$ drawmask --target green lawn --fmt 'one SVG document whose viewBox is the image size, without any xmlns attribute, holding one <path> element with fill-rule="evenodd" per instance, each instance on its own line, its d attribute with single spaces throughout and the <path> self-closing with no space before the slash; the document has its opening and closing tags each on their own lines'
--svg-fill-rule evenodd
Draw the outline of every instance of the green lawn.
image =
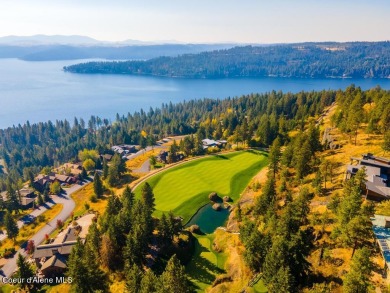
<svg viewBox="0 0 390 293">
<path fill-rule="evenodd" d="M 254 291 L 257 293 L 267 293 L 268 291 L 262 279 L 260 279 L 253 287 Z"/>
<path fill-rule="evenodd" d="M 194 254 L 191 260 L 186 267 L 186 271 L 190 277 L 190 279 L 196 288 L 198 292 L 204 292 L 205 289 L 211 285 L 217 275 L 225 273 L 224 269 L 224 265 L 227 257 L 225 253 L 219 253 L 215 252 L 212 248 L 212 244 L 215 236 L 214 234 L 208 234 L 200 236 L 195 235 L 196 239 L 195 248 Z"/>
<path fill-rule="evenodd" d="M 230 196 L 233 200 L 237 200 L 244 189 L 255 174 L 267 164 L 267 154 L 262 152 L 254 151 L 250 150 L 222 155 L 217 155 L 189 162 L 167 170 L 156 175 L 147 180 L 154 190 L 156 207 L 156 215 L 158 216 L 163 212 L 173 211 L 175 215 L 179 215 L 183 217 L 185 223 L 194 214 L 199 207 L 209 202 L 208 195 L 212 192 L 216 192 L 222 197 L 226 195 Z M 135 190 L 136 196 L 140 196 L 141 188 L 139 187 Z"/>
</svg>

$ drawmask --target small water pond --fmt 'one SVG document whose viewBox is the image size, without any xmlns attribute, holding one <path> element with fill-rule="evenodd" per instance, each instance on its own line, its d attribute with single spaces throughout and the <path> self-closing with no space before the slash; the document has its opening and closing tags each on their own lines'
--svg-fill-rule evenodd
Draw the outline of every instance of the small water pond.
<svg viewBox="0 0 390 293">
<path fill-rule="evenodd" d="M 193 225 L 198 225 L 200 229 L 203 233 L 209 234 L 214 232 L 216 228 L 224 225 L 229 215 L 229 210 L 224 208 L 218 211 L 217 211 L 212 208 L 212 204 L 207 204 L 198 210 L 198 211 L 191 219 L 187 224 L 186 227 Z"/>
</svg>

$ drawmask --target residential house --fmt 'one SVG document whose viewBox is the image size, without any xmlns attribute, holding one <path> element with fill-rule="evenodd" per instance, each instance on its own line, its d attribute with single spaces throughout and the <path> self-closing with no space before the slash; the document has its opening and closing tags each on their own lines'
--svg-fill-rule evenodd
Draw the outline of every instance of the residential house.
<svg viewBox="0 0 390 293">
<path fill-rule="evenodd" d="M 379 200 L 390 199 L 390 184 L 389 180 L 390 172 L 390 160 L 386 158 L 381 157 L 377 157 L 369 153 L 365 154 L 361 158 L 351 157 L 351 164 L 347 166 L 346 179 L 348 179 L 355 175 L 360 169 L 365 168 L 366 175 L 365 190 L 365 195 L 367 199 L 375 200 Z"/>
<path fill-rule="evenodd" d="M 67 259 L 73 248 L 76 244 L 79 237 L 82 242 L 84 242 L 88 232 L 89 227 L 96 216 L 93 214 L 88 214 L 76 220 L 79 225 L 69 227 L 65 229 L 56 237 L 52 243 L 48 244 L 43 244 L 36 247 L 33 254 L 33 258 L 34 258 L 37 266 L 41 272 L 46 277 L 55 277 L 64 274 L 67 268 Z"/>
<path fill-rule="evenodd" d="M 36 195 L 32 189 L 24 188 L 17 191 L 17 194 L 16 194 L 19 199 L 19 203 L 22 209 L 25 209 L 32 208 L 37 195 Z M 5 191 L 0 194 L 1 195 L 3 199 L 3 201 L 5 204 L 8 200 L 7 192 Z"/>
<path fill-rule="evenodd" d="M 66 163 L 54 170 L 55 172 L 59 174 L 66 174 L 74 176 L 77 176 L 82 173 L 82 163 L 74 163 L 76 164 L 70 163 Z"/>
<path fill-rule="evenodd" d="M 163 163 L 167 163 L 168 153 L 168 151 L 166 151 L 162 150 L 156 157 L 156 160 Z"/>
<path fill-rule="evenodd" d="M 227 141 L 225 140 L 214 140 L 206 138 L 202 140 L 203 145 L 203 149 L 208 149 L 210 147 L 217 147 L 221 148 L 225 146 L 227 143 Z"/>
<path fill-rule="evenodd" d="M 52 183 L 57 181 L 61 184 L 73 184 L 77 182 L 77 178 L 73 176 L 69 176 L 55 173 L 52 172 L 47 175 L 41 174 L 40 174 L 36 177 L 33 183 L 34 188 L 35 188 L 41 192 L 47 188 Z"/>
<path fill-rule="evenodd" d="M 111 161 L 112 157 L 114 156 L 110 154 L 102 154 L 104 155 L 100 155 L 101 162 L 102 161 L 104 161 L 104 158 L 107 162 Z"/>
</svg>

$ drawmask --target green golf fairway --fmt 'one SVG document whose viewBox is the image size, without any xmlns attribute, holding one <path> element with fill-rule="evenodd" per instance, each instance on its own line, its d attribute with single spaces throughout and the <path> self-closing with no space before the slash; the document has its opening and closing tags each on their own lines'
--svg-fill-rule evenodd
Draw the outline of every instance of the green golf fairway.
<svg viewBox="0 0 390 293">
<path fill-rule="evenodd" d="M 208 195 L 212 192 L 217 192 L 220 197 L 229 196 L 235 201 L 240 197 L 240 194 L 248 184 L 253 176 L 258 173 L 260 169 L 267 165 L 267 153 L 250 150 L 221 155 L 216 155 L 193 161 L 172 168 L 157 174 L 146 181 L 152 186 L 155 195 L 156 213 L 157 216 L 164 212 L 172 211 L 176 215 L 181 215 L 184 219 L 184 223 L 191 218 L 201 206 L 209 202 Z M 136 196 L 140 196 L 143 183 L 135 190 Z"/>
</svg>

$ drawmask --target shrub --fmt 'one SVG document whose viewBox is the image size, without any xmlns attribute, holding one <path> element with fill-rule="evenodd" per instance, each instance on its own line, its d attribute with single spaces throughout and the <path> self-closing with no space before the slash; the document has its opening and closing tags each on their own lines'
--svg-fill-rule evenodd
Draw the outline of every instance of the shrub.
<svg viewBox="0 0 390 293">
<path fill-rule="evenodd" d="M 261 184 L 257 181 L 255 181 L 254 183 L 253 181 L 252 188 L 256 193 L 261 187 Z"/>
<path fill-rule="evenodd" d="M 60 229 L 62 228 L 64 224 L 62 220 L 61 219 L 57 219 L 57 228 Z"/>
<path fill-rule="evenodd" d="M 44 222 L 45 220 L 45 216 L 44 215 L 40 215 L 37 217 L 37 221 L 40 222 Z"/>
<path fill-rule="evenodd" d="M 94 194 L 90 196 L 90 200 L 92 203 L 96 203 L 98 199 L 96 195 Z"/>
<path fill-rule="evenodd" d="M 33 253 L 35 249 L 35 245 L 34 240 L 29 240 L 26 247 L 26 251 L 28 254 L 32 254 Z"/>
<path fill-rule="evenodd" d="M 6 249 L 5 250 L 3 256 L 5 258 L 9 258 L 13 256 L 16 252 L 15 248 L 13 247 L 12 248 Z"/>
</svg>

